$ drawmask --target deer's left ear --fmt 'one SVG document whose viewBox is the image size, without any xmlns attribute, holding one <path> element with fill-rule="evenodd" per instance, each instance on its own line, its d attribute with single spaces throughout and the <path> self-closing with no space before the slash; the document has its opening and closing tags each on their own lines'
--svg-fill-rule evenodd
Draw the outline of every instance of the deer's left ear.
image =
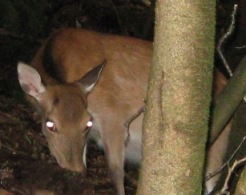
<svg viewBox="0 0 246 195">
<path fill-rule="evenodd" d="M 106 64 L 106 60 L 105 59 L 102 63 L 102 64 L 99 65 L 87 72 L 79 81 L 79 85 L 80 85 L 83 92 L 83 93 L 88 94 L 91 92 L 97 83 L 99 79 L 103 69 L 104 68 Z"/>
</svg>

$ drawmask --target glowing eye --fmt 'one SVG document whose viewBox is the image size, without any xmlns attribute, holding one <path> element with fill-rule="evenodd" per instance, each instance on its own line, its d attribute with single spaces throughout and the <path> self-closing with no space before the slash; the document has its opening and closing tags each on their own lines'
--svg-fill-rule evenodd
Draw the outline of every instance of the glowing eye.
<svg viewBox="0 0 246 195">
<path fill-rule="evenodd" d="M 50 121 L 46 121 L 46 128 L 47 126 L 48 130 L 55 132 L 56 132 L 56 127 L 54 122 Z"/>
<path fill-rule="evenodd" d="M 88 121 L 87 123 L 87 127 L 92 127 L 93 123 L 92 121 Z"/>
</svg>

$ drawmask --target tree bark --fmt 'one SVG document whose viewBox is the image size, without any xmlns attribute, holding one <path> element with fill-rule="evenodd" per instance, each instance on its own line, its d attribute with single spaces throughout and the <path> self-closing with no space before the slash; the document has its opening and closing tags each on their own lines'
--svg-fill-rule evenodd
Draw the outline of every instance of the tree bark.
<svg viewBox="0 0 246 195">
<path fill-rule="evenodd" d="M 241 175 L 240 174 L 240 178 L 237 184 L 236 189 L 234 194 L 239 195 L 245 195 L 246 193 L 246 170 L 245 167 Z"/>
<path fill-rule="evenodd" d="M 241 63 L 240 63 L 233 76 L 230 80 L 228 84 L 222 92 L 218 97 L 216 101 L 214 106 L 214 110 L 212 120 L 212 125 L 211 130 L 212 134 L 210 138 L 210 142 L 214 142 L 215 140 L 218 136 L 223 128 L 231 117 L 234 112 L 246 93 L 246 57 L 244 57 Z"/>
<path fill-rule="evenodd" d="M 202 189 L 202 180 L 206 141 L 208 128 L 209 109 L 210 105 L 212 72 L 214 45 L 215 17 L 215 1 L 209 0 L 188 0 L 182 1 L 176 0 L 168 1 L 158 0 L 156 7 L 156 22 L 154 44 L 154 53 L 152 69 L 150 75 L 147 104 L 144 122 L 143 135 L 143 159 L 137 195 L 171 195 L 176 194 L 181 195 L 196 195 L 201 193 Z"/>
</svg>

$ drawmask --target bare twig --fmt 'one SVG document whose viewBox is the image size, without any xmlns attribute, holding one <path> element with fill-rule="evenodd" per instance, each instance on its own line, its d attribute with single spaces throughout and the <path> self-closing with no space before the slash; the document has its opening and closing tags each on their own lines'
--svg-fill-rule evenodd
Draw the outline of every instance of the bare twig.
<svg viewBox="0 0 246 195">
<path fill-rule="evenodd" d="M 125 143 L 125 145 L 127 145 L 129 141 L 130 137 L 130 134 L 129 129 L 130 125 L 132 122 L 134 120 L 142 113 L 145 111 L 145 105 L 143 106 L 135 113 L 131 116 L 130 117 L 124 124 L 125 128 L 126 126 L 127 132 L 127 137 Z"/>
<path fill-rule="evenodd" d="M 229 165 L 231 161 L 235 156 L 239 150 L 242 146 L 246 139 L 246 136 L 244 136 L 242 140 L 238 146 L 228 160 L 217 170 L 213 172 L 208 174 L 205 179 L 205 181 L 207 181 L 213 177 L 221 172 L 225 167 L 229 166 Z"/>
<path fill-rule="evenodd" d="M 232 20 L 228 30 L 224 35 L 219 41 L 218 48 L 217 46 L 217 51 L 219 54 L 220 58 L 221 58 L 228 73 L 231 78 L 233 75 L 232 71 L 225 58 L 223 54 L 222 47 L 223 44 L 233 32 L 235 28 L 235 17 L 237 13 L 238 4 L 234 4 L 234 6 L 232 14 L 231 13 Z M 239 46 L 234 48 L 238 49 L 245 49 L 246 47 L 246 46 Z M 245 103 L 246 101 L 246 94 L 243 99 L 244 101 Z"/>
<path fill-rule="evenodd" d="M 246 47 L 245 45 L 241 46 L 237 46 L 234 48 L 239 49 L 245 49 Z"/>
<path fill-rule="evenodd" d="M 229 37 L 231 36 L 234 31 L 235 27 L 235 17 L 237 13 L 237 11 L 238 5 L 236 4 L 235 3 L 233 11 L 231 15 L 232 20 L 230 25 L 227 31 L 222 37 L 219 41 L 217 49 L 217 51 L 220 57 L 223 62 L 226 69 L 229 75 L 231 76 L 233 75 L 232 70 L 231 70 L 229 65 L 228 64 L 228 63 L 223 54 L 223 50 L 222 47 L 225 42 L 228 38 Z"/>
<path fill-rule="evenodd" d="M 235 161 L 232 166 L 233 167 L 229 167 L 228 174 L 225 181 L 224 185 L 220 193 L 222 195 L 230 193 L 228 191 L 229 186 L 229 182 L 231 178 L 231 176 L 234 171 L 237 167 L 245 162 L 246 162 L 246 155 L 245 157 L 239 160 L 235 160 Z"/>
</svg>

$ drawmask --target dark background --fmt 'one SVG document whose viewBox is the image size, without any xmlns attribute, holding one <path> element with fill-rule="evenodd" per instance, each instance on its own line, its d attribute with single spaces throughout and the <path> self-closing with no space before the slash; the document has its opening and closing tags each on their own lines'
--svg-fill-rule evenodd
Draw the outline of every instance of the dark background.
<svg viewBox="0 0 246 195">
<path fill-rule="evenodd" d="M 100 151 L 92 144 L 89 149 L 88 168 L 86 180 L 83 175 L 75 175 L 60 168 L 49 154 L 45 140 L 40 131 L 40 123 L 32 108 L 27 104 L 18 83 L 16 71 L 16 66 L 18 61 L 30 62 L 35 52 L 42 42 L 50 33 L 56 29 L 64 27 L 75 27 L 84 28 L 111 34 L 116 34 L 135 37 L 152 41 L 154 28 L 154 5 L 155 1 L 127 0 L 23 0 L 1 0 L 0 3 L 0 195 L 1 193 L 1 187 L 16 194 L 33 194 L 40 189 L 47 189 L 58 194 L 81 194 L 81 190 L 85 195 L 96 194 L 114 194 L 112 187 L 107 176 L 106 162 L 102 151 Z M 217 43 L 226 31 L 231 21 L 231 15 L 234 3 L 239 3 L 239 8 L 236 17 L 235 30 L 226 41 L 222 49 L 230 67 L 235 70 L 237 66 L 245 54 L 246 50 L 246 1 L 242 0 L 217 0 L 217 5 L 216 9 L 217 13 L 215 56 L 215 64 L 228 78 L 228 74 L 216 52 Z M 137 173 L 138 167 L 127 167 L 126 178 L 126 191 L 128 195 L 134 194 L 136 187 Z M 242 122 L 245 111 L 245 103 L 242 102 L 239 110 L 236 114 L 240 120 Z M 245 128 L 240 128 L 243 133 Z M 237 136 L 240 140 L 241 136 Z"/>
</svg>

